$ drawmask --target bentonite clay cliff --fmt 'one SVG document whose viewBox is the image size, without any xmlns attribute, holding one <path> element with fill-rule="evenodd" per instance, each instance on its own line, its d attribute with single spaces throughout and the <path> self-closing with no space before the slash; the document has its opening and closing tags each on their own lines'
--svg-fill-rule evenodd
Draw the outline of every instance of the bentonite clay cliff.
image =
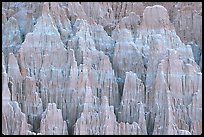
<svg viewBox="0 0 204 137">
<path fill-rule="evenodd" d="M 8 135 L 127 135 L 198 135 L 202 133 L 202 9 L 202 3 L 196 2 L 174 2 L 170 3 L 152 2 L 59 2 L 18 2 L 3 2 L 2 7 L 2 133 Z"/>
</svg>

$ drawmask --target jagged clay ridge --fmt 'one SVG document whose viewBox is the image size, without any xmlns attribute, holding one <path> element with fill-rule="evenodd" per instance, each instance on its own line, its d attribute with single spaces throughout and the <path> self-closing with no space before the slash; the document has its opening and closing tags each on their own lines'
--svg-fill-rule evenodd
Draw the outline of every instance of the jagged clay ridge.
<svg viewBox="0 0 204 137">
<path fill-rule="evenodd" d="M 202 34 L 202 3 L 183 3 L 179 2 L 169 3 L 161 3 L 141 2 L 137 3 L 121 2 L 99 2 L 95 3 L 89 2 L 41 2 L 31 2 L 27 3 L 17 2 L 4 2 L 2 10 L 2 133 L 8 135 L 126 135 L 198 135 L 202 133 Z"/>
</svg>

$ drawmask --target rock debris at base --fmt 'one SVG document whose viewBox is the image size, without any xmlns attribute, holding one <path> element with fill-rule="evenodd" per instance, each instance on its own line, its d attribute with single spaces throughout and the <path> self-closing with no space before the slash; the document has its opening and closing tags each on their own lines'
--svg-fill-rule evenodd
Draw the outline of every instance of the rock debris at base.
<svg viewBox="0 0 204 137">
<path fill-rule="evenodd" d="M 2 133 L 8 135 L 127 135 L 200 135 L 202 131 L 202 2 L 196 2 L 74 2 L 2 2 Z"/>
</svg>

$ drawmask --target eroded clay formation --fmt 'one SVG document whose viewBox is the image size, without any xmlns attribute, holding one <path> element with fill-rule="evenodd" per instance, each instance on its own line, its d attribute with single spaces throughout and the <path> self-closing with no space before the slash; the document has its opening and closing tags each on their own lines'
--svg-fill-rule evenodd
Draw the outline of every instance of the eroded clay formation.
<svg viewBox="0 0 204 137">
<path fill-rule="evenodd" d="M 66 135 L 70 134 L 83 135 L 172 135 L 197 135 L 202 133 L 202 9 L 202 3 L 182 3 L 178 2 L 170 3 L 157 3 L 141 2 L 137 3 L 121 2 L 99 2 L 95 3 L 89 2 L 72 2 L 68 3 L 54 2 L 47 2 L 43 3 L 35 2 L 24 3 L 4 2 L 2 9 L 2 133 L 9 135 Z"/>
</svg>

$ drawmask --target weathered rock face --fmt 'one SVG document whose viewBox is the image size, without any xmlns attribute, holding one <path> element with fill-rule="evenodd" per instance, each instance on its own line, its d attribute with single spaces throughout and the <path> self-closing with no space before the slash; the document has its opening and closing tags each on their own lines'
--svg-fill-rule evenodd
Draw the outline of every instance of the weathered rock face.
<svg viewBox="0 0 204 137">
<path fill-rule="evenodd" d="M 196 94 L 201 94 L 203 93 L 199 91 L 203 89 L 200 86 L 201 74 L 195 66 L 189 63 L 185 63 L 177 57 L 179 56 L 175 50 L 170 50 L 168 56 L 163 60 L 161 62 L 158 67 L 158 72 L 162 72 L 161 73 L 157 73 L 155 85 L 155 98 L 156 108 L 159 110 L 156 115 L 157 115 L 163 116 L 163 112 L 159 112 L 164 109 L 166 113 L 165 108 L 171 108 L 171 117 L 174 117 L 173 118 L 169 123 L 173 121 L 173 122 L 177 127 L 178 128 L 183 130 L 187 130 L 194 127 L 190 124 L 192 119 L 194 119 L 192 115 L 192 113 L 197 113 L 197 116 L 202 114 L 200 110 L 202 106 L 201 104 L 197 103 L 196 104 L 195 110 L 193 110 L 189 107 L 193 105 L 194 103 L 193 99 L 198 100 L 200 99 L 196 97 L 198 95 Z M 157 117 L 159 116 L 156 116 L 156 118 L 155 122 L 157 123 L 158 129 L 154 127 L 154 134 L 168 134 L 168 132 L 163 130 L 165 130 L 165 126 L 164 125 L 160 125 L 160 123 L 165 123 L 160 121 L 164 119 L 164 118 L 159 119 L 158 121 Z M 166 97 L 165 99 L 162 97 L 166 95 L 165 91 L 169 92 L 168 93 L 167 95 L 170 96 L 170 101 L 168 104 L 166 102 Z M 202 119 L 196 120 L 195 119 L 196 123 L 197 124 L 202 126 Z M 189 83 L 190 81 L 192 82 L 191 78 L 196 78 L 195 83 Z M 175 63 L 178 64 L 176 68 L 173 67 Z M 173 134 L 178 134 L 175 130 Z M 201 130 L 196 133 L 201 134 Z M 164 103 L 169 105 L 165 107 Z M 174 130 L 177 128 L 174 126 Z M 198 127 L 196 130 L 200 130 Z M 195 87 L 192 85 L 196 85 Z M 173 128 L 172 126 L 172 130 L 173 132 Z M 193 132 L 190 133 L 194 134 Z M 191 129 L 194 130 L 196 129 Z"/>
<path fill-rule="evenodd" d="M 93 41 L 96 40 L 98 36 L 96 36 L 92 30 L 91 30 L 89 25 L 86 21 L 82 20 L 76 20 L 76 21 L 73 27 L 74 31 L 76 35 L 72 37 L 69 42 L 71 44 L 68 44 L 68 48 L 72 48 L 74 49 L 77 62 L 77 64 L 85 64 L 87 68 L 86 67 L 88 75 L 87 77 L 90 81 L 91 87 L 94 95 L 100 98 L 103 96 L 107 96 L 110 104 L 116 106 L 114 107 L 118 107 L 119 102 L 119 98 L 118 87 L 114 72 L 108 56 L 104 54 L 103 49 L 101 49 L 103 51 L 99 51 L 95 48 L 97 47 L 100 49 L 100 47 L 101 43 L 95 42 Z M 101 26 L 94 26 L 96 29 Z M 109 38 L 106 33 L 105 37 Z M 110 46 L 112 46 L 111 43 Z"/>
<path fill-rule="evenodd" d="M 141 2 L 134 3 L 130 2 L 101 2 L 97 3 L 93 2 L 87 3 L 82 2 L 81 5 L 83 6 L 84 12 L 85 12 L 87 16 L 91 17 L 96 23 L 102 25 L 109 35 L 110 35 L 112 30 L 113 30 L 123 17 L 127 16 L 129 13 L 134 12 L 138 15 L 141 16 L 145 7 L 143 5 Z"/>
<path fill-rule="evenodd" d="M 175 16 L 174 23 L 175 28 L 179 28 L 177 29 L 176 30 L 177 34 L 185 44 L 188 44 L 188 42 L 192 42 L 197 45 L 200 50 L 195 53 L 194 52 L 195 56 L 199 56 L 198 57 L 194 59 L 196 59 L 196 63 L 200 65 L 202 68 L 202 64 L 198 61 L 197 60 L 200 60 L 199 52 L 201 51 L 202 53 L 202 3 L 178 3 L 175 8 L 179 9 L 174 11 L 177 11 Z M 191 47 L 194 49 L 196 48 Z"/>
<path fill-rule="evenodd" d="M 9 57 L 8 66 L 8 78 L 9 78 L 8 80 L 9 84 L 8 84 L 10 92 L 11 92 L 11 100 L 18 101 L 20 100 L 16 99 L 20 96 L 22 96 L 22 86 L 23 78 L 19 70 L 19 66 L 18 65 L 17 60 L 13 53 L 9 53 L 8 59 Z"/>
<path fill-rule="evenodd" d="M 19 29 L 20 30 L 22 39 L 24 39 L 26 34 L 29 32 L 33 31 L 34 24 L 34 20 L 32 11 L 27 10 L 23 8 L 24 9 L 22 9 L 14 15 L 13 15 L 16 19 L 18 23 Z"/>
<path fill-rule="evenodd" d="M 49 10 L 49 3 L 45 3 L 43 7 L 43 12 L 41 17 L 39 18 L 34 30 L 33 33 L 28 33 L 23 44 L 20 50 L 21 60 L 23 62 L 26 69 L 26 75 L 32 77 L 33 77 L 34 81 L 32 85 L 34 85 L 34 89 L 38 93 L 33 93 L 39 95 L 42 101 L 42 105 L 44 109 L 46 108 L 48 103 L 51 102 L 56 103 L 62 109 L 63 117 L 65 118 L 70 115 L 70 111 L 67 110 L 66 101 L 74 102 L 71 99 L 70 93 L 73 87 L 75 90 L 77 85 L 74 85 L 74 87 L 70 86 L 71 82 L 74 78 L 69 80 L 69 75 L 77 77 L 72 70 L 77 71 L 77 68 L 75 60 L 73 50 L 66 50 L 64 45 L 61 40 L 55 24 Z M 32 45 L 29 45 L 30 41 L 33 41 Z M 26 80 L 24 85 L 28 85 L 26 82 Z M 75 115 L 74 118 L 75 120 L 77 115 Z M 67 105 L 71 105 L 68 102 Z M 69 116 L 69 120 L 72 118 Z M 41 112 L 42 114 L 42 109 Z M 38 127 L 39 129 L 39 124 Z"/>
<path fill-rule="evenodd" d="M 182 41 L 186 43 L 186 42 L 193 41 L 200 45 L 202 48 L 201 44 L 202 46 L 202 3 L 182 3 L 180 2 L 176 5 L 174 6 L 179 10 L 174 10 L 177 11 L 175 17 L 174 22 L 175 28 L 179 28 L 180 29 L 176 30 L 177 34 L 182 40 Z"/>
<path fill-rule="evenodd" d="M 43 110 L 42 101 L 40 97 L 38 92 L 36 92 L 37 90 L 35 84 L 36 86 L 35 80 L 33 78 L 29 77 L 25 77 L 25 78 L 22 83 L 23 92 L 21 94 L 19 93 L 18 97 L 19 101 L 18 101 L 21 106 L 22 111 L 25 113 L 28 118 L 28 123 L 29 123 L 34 126 L 33 127 L 32 131 L 38 132 L 39 124 L 40 124 L 40 120 Z"/>
<path fill-rule="evenodd" d="M 6 128 L 5 127 L 2 131 L 3 134 L 8 135 L 25 135 L 32 134 L 31 130 L 30 132 L 29 129 L 29 125 L 27 123 L 26 117 L 24 113 L 22 113 L 20 108 L 17 102 L 13 101 L 14 102 L 2 102 L 4 110 L 2 112 L 2 126 L 3 124 Z"/>
<path fill-rule="evenodd" d="M 9 53 L 16 53 L 18 49 L 19 49 L 22 42 L 20 32 L 18 26 L 18 24 L 15 18 L 13 17 L 9 18 L 7 22 L 6 17 L 6 16 L 4 12 L 2 12 L 2 28 L 6 28 L 2 30 L 2 50 L 4 54 L 5 58 L 5 64 L 6 62 L 5 67 L 7 73 L 8 71 Z"/>
<path fill-rule="evenodd" d="M 202 41 L 202 31 L 202 3 L 185 3 L 175 2 L 171 3 L 151 2 L 97 2 L 31 2 L 27 3 L 19 2 L 4 2 L 2 10 L 2 105 L 2 128 L 3 134 L 14 135 L 66 135 L 70 134 L 83 135 L 153 135 L 196 135 L 202 133 Z"/>
<path fill-rule="evenodd" d="M 87 90 L 85 98 L 84 108 L 80 118 L 77 120 L 74 129 L 74 134 L 79 135 L 130 135 L 145 134 L 136 122 L 132 124 L 126 123 L 117 123 L 115 115 L 113 106 L 109 106 L 107 97 L 105 96 L 102 97 L 101 103 L 102 104 L 98 103 L 98 98 L 94 96 L 93 95 L 91 89 L 92 88 L 86 87 L 90 90 Z"/>
<path fill-rule="evenodd" d="M 123 92 L 122 98 L 119 109 L 118 114 L 118 121 L 121 122 L 126 122 L 130 123 L 137 122 L 141 130 L 140 133 L 143 134 L 147 134 L 146 124 L 144 108 L 145 97 L 144 86 L 142 82 L 137 76 L 135 73 L 130 72 L 126 72 L 126 77 Z"/>
<path fill-rule="evenodd" d="M 4 22 L 3 20 L 3 22 L 2 27 L 6 29 L 3 29 L 2 34 L 3 34 L 2 37 L 2 46 L 3 48 L 13 46 L 18 46 L 22 43 L 20 35 L 20 32 L 18 26 L 17 20 L 13 17 L 12 17 L 8 19 L 9 20 Z M 3 15 L 2 15 L 3 17 L 1 18 L 6 18 L 3 16 L 6 14 L 2 13 Z M 4 20 L 5 20 L 6 19 L 1 19 Z M 11 37 L 8 37 L 9 36 Z"/>
<path fill-rule="evenodd" d="M 171 29 L 171 26 L 167 10 L 162 6 L 158 5 L 156 5 L 152 7 L 146 7 L 143 14 L 143 27 L 152 30 L 150 29 L 155 30 L 162 28 Z"/>
<path fill-rule="evenodd" d="M 113 38 L 116 39 L 116 42 L 114 50 L 113 61 L 113 68 L 115 71 L 116 75 L 118 78 L 118 82 L 120 94 L 122 95 L 123 86 L 125 81 L 125 74 L 127 71 L 131 71 L 137 73 L 138 77 L 139 78 L 144 81 L 145 77 L 145 73 L 146 69 L 144 63 L 144 56 L 141 51 L 133 41 L 133 38 L 130 31 L 126 29 L 117 30 L 119 31 L 115 30 L 113 32 Z"/>
<path fill-rule="evenodd" d="M 53 18 L 59 33 L 60 33 L 61 39 L 64 44 L 67 44 L 68 38 L 72 36 L 71 24 L 70 21 L 67 16 L 65 8 L 61 7 L 60 7 L 59 3 L 55 2 L 51 3 L 50 4 L 50 13 Z"/>
<path fill-rule="evenodd" d="M 5 68 L 3 61 L 4 62 L 3 58 L 4 60 L 3 53 L 2 55 L 2 92 L 2 109 L 3 107 L 2 114 L 2 124 L 4 128 L 2 129 L 2 133 L 6 135 L 21 135 L 36 134 L 32 132 L 31 132 L 29 128 L 30 126 L 27 122 L 26 116 L 25 114 L 21 112 L 21 108 L 19 106 L 18 102 L 14 101 L 11 100 L 11 96 L 8 85 L 8 77 Z"/>
<path fill-rule="evenodd" d="M 153 134 L 179 134 L 176 130 L 176 125 L 180 129 L 188 130 L 190 125 L 189 122 L 189 115 L 186 108 L 192 102 L 188 99 L 191 98 L 194 92 L 202 90 L 199 86 L 198 87 L 199 83 L 196 84 L 198 89 L 194 88 L 189 90 L 189 84 L 185 84 L 182 80 L 184 76 L 185 82 L 191 79 L 188 75 L 190 75 L 199 81 L 200 77 L 196 73 L 200 74 L 199 68 L 196 64 L 193 56 L 192 51 L 189 46 L 185 46 L 175 34 L 175 30 L 167 25 L 171 25 L 168 19 L 162 24 L 168 24 L 160 28 L 156 31 L 152 28 L 156 27 L 158 22 L 155 22 L 155 25 L 141 24 L 146 26 L 142 32 L 145 35 L 147 35 L 147 42 L 149 43 L 150 49 L 149 58 L 147 66 L 146 81 L 146 89 L 147 97 L 146 101 L 150 115 L 150 120 L 146 123 L 153 124 L 152 126 L 149 126 L 148 132 L 151 134 L 153 128 L 154 130 Z M 173 97 L 174 102 L 174 106 L 170 105 L 165 106 L 162 98 L 168 98 L 165 92 L 169 91 Z M 144 12 L 144 17 L 145 19 L 145 11 L 150 14 L 148 19 L 154 18 L 154 12 L 153 8 L 156 10 L 163 10 L 162 7 L 153 6 L 152 8 L 152 12 L 148 12 L 151 8 L 146 8 Z M 170 119 L 172 111 L 174 112 L 175 118 Z M 165 67 L 160 68 L 160 65 L 164 66 L 162 65 L 166 62 Z M 172 110 L 166 109 L 170 107 L 174 108 Z M 170 115 L 169 118 L 167 117 L 164 118 L 165 115 Z M 161 20 L 166 16 L 160 16 Z M 167 121 L 160 122 L 166 118 Z M 166 127 L 165 125 L 173 126 L 171 127 Z M 166 70 L 164 73 L 162 69 Z M 185 71 L 190 69 L 192 71 Z M 190 72 L 195 72 L 194 74 Z M 173 122 L 175 124 L 170 124 Z M 174 120 L 175 122 L 171 121 Z"/>
<path fill-rule="evenodd" d="M 132 39 L 131 32 L 126 29 L 121 29 L 123 30 L 119 30 L 118 38 L 117 38 L 115 47 L 114 51 L 113 62 L 113 67 L 116 72 L 116 75 L 122 78 L 123 80 L 125 77 L 125 72 L 130 71 L 132 71 L 138 73 L 138 77 L 141 78 L 145 77 L 144 76 L 145 68 L 144 69 L 143 56 L 141 52 L 140 52 L 135 44 Z"/>
<path fill-rule="evenodd" d="M 109 56 L 111 63 L 112 61 L 114 49 L 114 45 L 115 43 L 113 39 L 111 38 L 113 37 L 108 36 L 108 35 L 104 29 L 103 26 L 99 25 L 94 25 L 89 27 L 91 27 L 91 36 L 92 36 L 95 43 L 95 46 L 97 50 L 102 51 L 106 54 L 105 55 Z"/>
<path fill-rule="evenodd" d="M 40 133 L 37 134 L 44 135 L 66 135 L 68 134 L 67 125 L 65 121 L 63 121 L 62 114 L 60 109 L 57 109 L 57 107 L 55 103 L 51 104 L 50 102 L 48 105 L 48 107 L 42 115 L 42 117 L 40 127 Z"/>
<path fill-rule="evenodd" d="M 8 77 L 6 72 L 4 59 L 4 55 L 2 52 L 2 90 L 3 102 L 5 100 L 6 101 L 10 101 L 11 100 L 11 96 L 8 86 Z"/>
</svg>

